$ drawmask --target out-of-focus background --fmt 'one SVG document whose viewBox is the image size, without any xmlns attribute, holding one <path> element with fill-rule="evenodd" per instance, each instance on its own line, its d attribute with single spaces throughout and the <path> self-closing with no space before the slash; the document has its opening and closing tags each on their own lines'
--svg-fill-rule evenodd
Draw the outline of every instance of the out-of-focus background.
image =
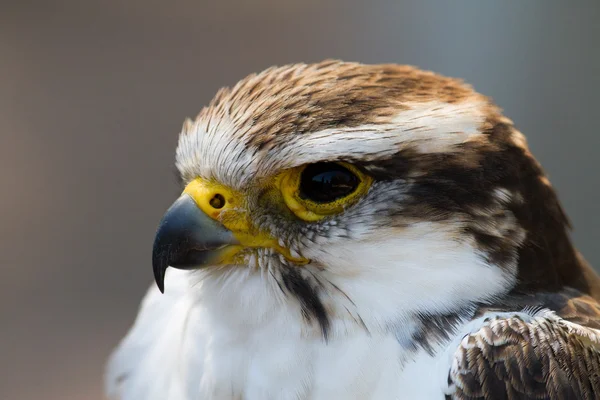
<svg viewBox="0 0 600 400">
<path fill-rule="evenodd" d="M 548 172 L 574 224 L 573 240 L 592 264 L 600 268 L 600 247 L 597 243 L 600 230 L 598 161 L 600 100 L 600 1 L 572 2 L 545 0 L 521 2 L 338 0 L 259 1 L 43 0 L 0 3 L 0 370 L 0 400 L 102 399 L 102 374 L 106 357 L 133 321 L 140 300 L 152 279 L 150 260 L 152 240 L 157 222 L 179 191 L 174 175 L 173 159 L 178 132 L 185 117 L 194 116 L 219 88 L 271 65 L 334 58 L 372 63 L 391 62 L 412 64 L 469 81 L 482 93 L 492 96 L 528 137 L 531 148 Z"/>
</svg>

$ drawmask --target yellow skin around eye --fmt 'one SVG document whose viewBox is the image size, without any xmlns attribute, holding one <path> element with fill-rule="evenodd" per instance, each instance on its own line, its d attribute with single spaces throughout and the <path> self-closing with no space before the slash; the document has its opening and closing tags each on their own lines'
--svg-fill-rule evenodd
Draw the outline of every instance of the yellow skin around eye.
<svg viewBox="0 0 600 400">
<path fill-rule="evenodd" d="M 300 182 L 301 174 L 306 165 L 290 169 L 286 171 L 279 177 L 280 181 L 279 186 L 285 202 L 288 207 L 296 216 L 305 221 L 310 222 L 318 221 L 328 216 L 341 213 L 344 209 L 356 203 L 362 196 L 366 194 L 372 183 L 372 178 L 362 172 L 352 165 L 344 163 L 338 163 L 356 175 L 359 180 L 359 184 L 355 191 L 344 197 L 328 203 L 317 203 L 308 199 L 301 198 L 299 193 L 300 189 Z"/>
<path fill-rule="evenodd" d="M 271 248 L 275 250 L 291 262 L 298 265 L 306 264 L 310 261 L 302 256 L 292 255 L 289 249 L 280 245 L 278 240 L 266 232 L 260 231 L 253 226 L 248 210 L 244 194 L 230 189 L 218 183 L 197 178 L 187 185 L 183 193 L 190 196 L 202 212 L 221 223 L 224 227 L 230 230 L 240 244 L 227 246 L 221 251 L 220 257 L 214 264 L 242 264 L 244 260 L 244 250 L 249 250 L 253 248 Z M 340 163 L 358 178 L 359 183 L 355 191 L 344 197 L 328 203 L 318 203 L 300 197 L 299 192 L 301 175 L 306 165 L 286 170 L 267 183 L 273 191 L 274 199 L 282 200 L 275 192 L 279 191 L 287 207 L 299 218 L 308 222 L 313 222 L 338 213 L 355 203 L 368 191 L 372 183 L 372 178 L 351 165 Z M 214 202 L 215 196 L 219 196 L 220 201 Z"/>
</svg>

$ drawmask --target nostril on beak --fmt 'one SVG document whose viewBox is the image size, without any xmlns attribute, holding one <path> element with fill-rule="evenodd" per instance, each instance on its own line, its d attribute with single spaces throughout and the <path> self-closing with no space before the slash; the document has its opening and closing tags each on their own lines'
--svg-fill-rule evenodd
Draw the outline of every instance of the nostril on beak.
<svg viewBox="0 0 600 400">
<path fill-rule="evenodd" d="M 209 203 L 212 207 L 216 209 L 220 209 L 224 207 L 225 203 L 225 199 L 223 195 L 217 193 L 210 199 Z"/>
</svg>

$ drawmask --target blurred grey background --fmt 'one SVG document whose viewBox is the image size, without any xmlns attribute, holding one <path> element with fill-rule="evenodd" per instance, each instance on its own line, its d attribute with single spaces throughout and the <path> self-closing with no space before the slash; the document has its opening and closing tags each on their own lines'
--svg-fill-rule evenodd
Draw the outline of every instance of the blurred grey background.
<svg viewBox="0 0 600 400">
<path fill-rule="evenodd" d="M 102 399 L 102 373 L 106 357 L 132 323 L 141 297 L 152 280 L 150 254 L 156 223 L 179 192 L 174 174 L 173 159 L 178 132 L 185 117 L 195 116 L 221 85 L 231 85 L 247 74 L 275 64 L 336 58 L 369 63 L 391 62 L 406 63 L 465 79 L 498 103 L 528 137 L 533 152 L 546 168 L 574 224 L 573 240 L 592 264 L 600 268 L 600 247 L 597 243 L 600 197 L 597 154 L 600 144 L 598 125 L 600 110 L 600 1 L 529 1 L 489 2 L 317 0 L 201 1 L 43 0 L 0 3 L 0 283 L 0 399 Z"/>
</svg>

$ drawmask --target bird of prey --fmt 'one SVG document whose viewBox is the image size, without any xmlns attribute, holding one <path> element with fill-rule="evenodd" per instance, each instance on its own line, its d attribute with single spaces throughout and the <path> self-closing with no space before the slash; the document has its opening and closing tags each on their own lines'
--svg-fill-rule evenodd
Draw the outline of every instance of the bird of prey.
<svg viewBox="0 0 600 400">
<path fill-rule="evenodd" d="M 152 260 L 157 285 L 148 291 L 132 329 L 113 354 L 107 369 L 106 390 L 111 398 L 125 400 L 241 399 L 245 400 L 340 399 L 600 399 L 600 280 L 570 242 L 568 220 L 547 177 L 528 149 L 525 138 L 493 102 L 460 81 L 408 66 L 359 64 L 328 60 L 320 63 L 274 67 L 247 77 L 231 88 L 222 89 L 196 119 L 185 121 L 176 150 L 176 165 L 184 184 L 183 193 L 166 212 L 156 232 Z"/>
</svg>

